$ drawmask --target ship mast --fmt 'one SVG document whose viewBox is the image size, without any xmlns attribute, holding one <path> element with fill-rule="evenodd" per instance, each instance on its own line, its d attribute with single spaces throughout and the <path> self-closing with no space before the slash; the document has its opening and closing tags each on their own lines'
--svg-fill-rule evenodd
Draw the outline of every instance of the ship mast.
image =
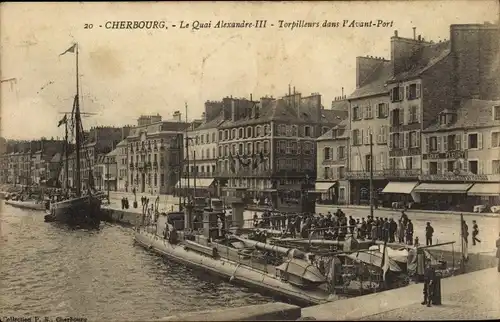
<svg viewBox="0 0 500 322">
<path fill-rule="evenodd" d="M 75 108 L 75 129 L 76 151 L 76 191 L 77 197 L 81 197 L 81 189 L 80 156 L 81 134 L 80 132 L 81 124 L 79 104 L 79 65 L 78 54 L 79 56 L 78 47 L 78 43 L 75 44 L 76 64 L 76 85 Z"/>
</svg>

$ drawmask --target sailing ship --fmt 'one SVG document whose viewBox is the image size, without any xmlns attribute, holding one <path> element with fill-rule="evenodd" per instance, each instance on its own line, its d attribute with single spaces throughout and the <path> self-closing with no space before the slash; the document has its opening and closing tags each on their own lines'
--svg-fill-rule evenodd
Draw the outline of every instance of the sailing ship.
<svg viewBox="0 0 500 322">
<path fill-rule="evenodd" d="M 66 176 L 65 195 L 61 200 L 51 203 L 49 213 L 45 217 L 45 221 L 54 221 L 76 226 L 99 227 L 101 214 L 101 196 L 93 193 L 93 182 L 92 171 L 89 169 L 88 178 L 89 178 L 87 191 L 82 192 L 81 170 L 82 148 L 82 144 L 84 139 L 80 108 L 79 95 L 79 79 L 78 44 L 76 43 L 60 55 L 68 53 L 74 53 L 76 58 L 76 93 L 74 99 L 71 115 L 72 124 L 74 127 L 76 151 L 75 152 L 75 170 L 74 191 L 69 192 L 68 177 L 69 147 L 68 132 L 68 122 L 67 115 L 59 122 L 59 126 L 65 123 L 65 137 L 66 141 L 65 148 L 65 153 L 64 168 Z M 87 159 L 90 156 L 86 155 Z"/>
</svg>

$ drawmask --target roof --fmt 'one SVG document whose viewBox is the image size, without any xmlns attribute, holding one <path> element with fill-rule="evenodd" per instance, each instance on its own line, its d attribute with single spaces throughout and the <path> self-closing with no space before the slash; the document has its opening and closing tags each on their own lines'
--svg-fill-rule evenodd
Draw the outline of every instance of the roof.
<svg viewBox="0 0 500 322">
<path fill-rule="evenodd" d="M 127 146 L 127 141 L 128 140 L 124 139 L 123 140 L 119 142 L 116 146 L 116 147 Z"/>
<path fill-rule="evenodd" d="M 365 80 L 364 85 L 356 89 L 348 98 L 350 100 L 365 97 L 383 94 L 388 93 L 388 90 L 385 85 L 387 81 L 391 78 L 392 74 L 392 66 L 390 61 L 385 61 L 374 69 L 371 75 Z"/>
<path fill-rule="evenodd" d="M 50 161 L 51 162 L 60 162 L 62 157 L 61 153 L 58 152 L 54 154 Z"/>
<path fill-rule="evenodd" d="M 332 110 L 343 110 L 348 111 L 350 105 L 348 100 L 347 99 L 343 99 L 341 100 L 336 100 L 332 102 Z"/>
<path fill-rule="evenodd" d="M 118 155 L 119 150 L 120 149 L 116 148 L 114 149 L 110 152 L 105 155 L 107 156 L 114 156 Z"/>
<path fill-rule="evenodd" d="M 410 64 L 410 68 L 392 77 L 388 82 L 395 82 L 400 81 L 411 78 L 417 77 L 440 61 L 449 55 L 450 51 L 450 41 L 446 41 L 440 43 L 427 45 L 420 48 L 408 59 L 408 63 Z"/>
<path fill-rule="evenodd" d="M 441 125 L 438 118 L 429 126 L 424 131 L 426 132 L 443 131 L 455 129 L 488 127 L 495 126 L 500 126 L 500 120 L 494 120 L 493 115 L 493 106 L 500 106 L 500 101 L 483 100 L 475 99 L 462 100 L 460 107 L 456 111 L 457 117 L 456 122 L 449 125 Z"/>
<path fill-rule="evenodd" d="M 260 101 L 260 114 L 258 118 L 244 118 L 236 121 L 228 120 L 224 121 L 221 128 L 228 128 L 247 125 L 264 123 L 272 121 L 287 122 L 297 122 L 300 117 L 300 121 L 308 123 L 315 123 L 316 106 L 309 106 L 305 104 L 300 105 L 300 109 L 296 109 L 291 105 L 282 99 L 265 99 Z M 348 116 L 348 111 L 321 109 L 321 119 L 320 123 L 337 123 Z M 297 110 L 301 111 L 299 116 Z"/>
<path fill-rule="evenodd" d="M 316 139 L 318 141 L 335 140 L 346 139 L 350 136 L 347 130 L 348 129 L 349 121 L 348 119 L 343 119 L 340 123 L 336 125 L 331 129 Z M 333 131 L 338 129 L 345 129 L 344 133 L 340 136 L 334 136 Z"/>
<path fill-rule="evenodd" d="M 221 113 L 220 115 L 213 119 L 207 122 L 202 123 L 200 126 L 196 127 L 193 131 L 196 131 L 206 129 L 211 129 L 216 128 L 221 125 L 224 121 L 223 115 Z"/>
</svg>

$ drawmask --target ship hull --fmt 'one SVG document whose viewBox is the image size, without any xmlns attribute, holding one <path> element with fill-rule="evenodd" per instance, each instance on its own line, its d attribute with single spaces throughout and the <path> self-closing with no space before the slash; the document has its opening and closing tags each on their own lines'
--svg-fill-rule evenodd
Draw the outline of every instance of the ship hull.
<svg viewBox="0 0 500 322">
<path fill-rule="evenodd" d="M 305 290 L 283 281 L 273 275 L 224 258 L 212 258 L 198 253 L 194 251 L 188 251 L 181 244 L 173 245 L 164 239 L 154 234 L 149 233 L 142 229 L 135 232 L 134 240 L 139 245 L 145 248 L 172 260 L 192 268 L 203 270 L 205 272 L 228 279 L 230 282 L 239 284 L 262 291 L 292 300 L 292 302 L 303 305 L 312 305 L 324 303 L 337 299 L 323 291 Z"/>
<path fill-rule="evenodd" d="M 38 203 L 34 201 L 20 201 L 8 200 L 4 202 L 6 203 L 4 204 L 19 208 L 33 210 L 39 211 L 43 211 L 46 210 L 45 203 Z"/>
<path fill-rule="evenodd" d="M 46 221 L 58 222 L 70 225 L 79 226 L 99 227 L 101 219 L 101 200 L 93 196 L 85 196 L 83 197 L 71 199 L 51 204 L 50 213 L 44 217 Z"/>
</svg>

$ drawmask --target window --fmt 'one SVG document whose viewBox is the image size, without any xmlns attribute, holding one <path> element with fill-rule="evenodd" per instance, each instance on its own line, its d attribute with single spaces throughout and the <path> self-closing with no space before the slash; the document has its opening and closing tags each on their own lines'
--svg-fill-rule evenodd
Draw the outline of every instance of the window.
<svg viewBox="0 0 500 322">
<path fill-rule="evenodd" d="M 264 145 L 263 145 L 264 147 L 264 151 L 262 151 L 266 154 L 270 153 L 269 152 L 269 143 L 268 141 L 264 141 Z M 259 152 L 261 151 L 257 151 L 255 152 Z"/>
<path fill-rule="evenodd" d="M 218 157 L 222 157 L 223 155 L 223 148 L 224 147 L 220 146 L 218 148 Z"/>
<path fill-rule="evenodd" d="M 438 173 L 438 162 L 429 162 L 429 174 L 434 175 Z"/>
<path fill-rule="evenodd" d="M 305 126 L 304 131 L 305 138 L 306 137 L 311 137 L 312 135 L 312 130 L 310 126 Z"/>
<path fill-rule="evenodd" d="M 361 145 L 362 142 L 361 137 L 361 131 L 358 129 L 356 129 L 352 131 L 353 146 L 354 145 Z"/>
<path fill-rule="evenodd" d="M 247 143 L 247 154 L 249 154 L 249 155 L 253 153 L 252 147 L 252 143 Z"/>
<path fill-rule="evenodd" d="M 279 152 L 283 154 L 286 153 L 286 141 L 279 141 Z"/>
<path fill-rule="evenodd" d="M 330 160 L 332 156 L 331 155 L 331 148 L 329 147 L 325 147 L 324 150 L 324 160 Z"/>
<path fill-rule="evenodd" d="M 493 116 L 494 120 L 500 120 L 500 106 L 494 106 L 493 109 Z"/>
<path fill-rule="evenodd" d="M 201 135 L 200 140 L 202 141 L 199 143 L 204 144 L 204 135 Z"/>
<path fill-rule="evenodd" d="M 500 160 L 492 160 L 492 173 L 495 174 L 500 174 Z"/>
<path fill-rule="evenodd" d="M 265 125 L 264 128 L 264 134 L 265 136 L 269 136 L 271 134 L 271 130 L 269 125 Z"/>
<path fill-rule="evenodd" d="M 412 84 L 408 86 L 406 86 L 406 95 L 408 100 L 418 99 L 420 96 L 420 84 Z"/>
<path fill-rule="evenodd" d="M 477 149 L 478 147 L 478 134 L 469 134 L 468 137 L 468 145 L 469 149 Z"/>
<path fill-rule="evenodd" d="M 286 136 L 286 125 L 282 124 L 280 126 L 279 124 L 278 131 L 278 135 L 281 136 Z"/>
<path fill-rule="evenodd" d="M 292 144 L 291 144 L 292 142 L 291 141 L 287 141 L 286 149 L 286 153 L 289 154 L 291 153 Z"/>
<path fill-rule="evenodd" d="M 447 169 L 446 167 L 447 172 L 453 172 L 455 168 L 455 161 L 447 161 Z"/>
<path fill-rule="evenodd" d="M 434 152 L 438 151 L 438 142 L 437 137 L 430 137 L 429 140 L 429 152 Z"/>
<path fill-rule="evenodd" d="M 326 134 L 329 130 L 329 128 L 327 127 L 322 127 L 322 135 Z"/>
<path fill-rule="evenodd" d="M 328 167 L 324 167 L 324 179 L 329 179 L 330 177 L 330 168 Z"/>
<path fill-rule="evenodd" d="M 469 161 L 468 164 L 469 173 L 470 172 L 473 174 L 478 174 L 478 161 L 476 160 L 472 161 Z"/>
<path fill-rule="evenodd" d="M 252 136 L 252 127 L 247 127 L 246 132 L 247 132 L 246 135 L 247 138 L 251 138 Z"/>
<path fill-rule="evenodd" d="M 406 169 L 409 170 L 413 169 L 413 158 L 411 157 L 406 157 Z"/>
<path fill-rule="evenodd" d="M 339 200 L 343 200 L 343 201 L 347 200 L 345 198 L 346 194 L 345 191 L 345 187 L 340 187 L 339 190 Z"/>
<path fill-rule="evenodd" d="M 371 119 L 373 117 L 372 112 L 372 107 L 371 105 L 367 105 L 366 107 L 365 105 L 365 109 L 364 118 L 367 119 Z"/>
<path fill-rule="evenodd" d="M 214 133 L 212 133 L 212 143 L 215 143 L 216 141 L 216 134 Z M 220 133 L 219 131 L 219 137 L 220 135 L 221 131 Z"/>
<path fill-rule="evenodd" d="M 339 146 L 337 149 L 337 154 L 338 160 L 344 160 L 346 157 L 346 151 L 345 153 L 346 147 L 344 146 Z"/>
<path fill-rule="evenodd" d="M 256 142 L 255 145 L 255 153 L 259 153 L 261 150 L 261 144 L 260 142 Z"/>
<path fill-rule="evenodd" d="M 225 157 L 229 156 L 229 147 L 230 146 L 226 145 L 224 147 L 224 155 Z"/>
<path fill-rule="evenodd" d="M 229 140 L 229 130 L 225 130 L 224 133 L 224 140 Z"/>
<path fill-rule="evenodd" d="M 256 131 L 257 132 L 256 136 L 262 136 L 262 129 L 259 124 L 258 126 L 257 124 Z"/>
<path fill-rule="evenodd" d="M 244 153 L 244 147 L 243 143 L 239 143 L 238 146 L 238 153 L 239 155 L 243 155 Z"/>
<path fill-rule="evenodd" d="M 388 104 L 384 103 L 379 103 L 381 104 L 378 104 L 376 113 L 378 118 L 387 118 L 388 116 Z"/>
<path fill-rule="evenodd" d="M 238 132 L 238 138 L 240 139 L 244 138 L 244 129 L 242 128 L 240 128 Z"/>
<path fill-rule="evenodd" d="M 491 147 L 500 147 L 500 132 L 492 132 L 491 135 Z"/>
<path fill-rule="evenodd" d="M 393 133 L 392 136 L 392 148 L 395 149 L 400 149 L 402 146 L 401 142 L 401 138 L 404 136 L 400 134 L 402 133 Z"/>
<path fill-rule="evenodd" d="M 378 132 L 376 142 L 379 144 L 387 144 L 387 138 L 389 131 L 387 127 L 388 126 L 381 126 L 378 130 Z"/>
<path fill-rule="evenodd" d="M 408 147 L 418 147 L 419 145 L 419 133 L 416 131 L 411 131 L 409 137 L 409 143 Z"/>
<path fill-rule="evenodd" d="M 414 123 L 418 123 L 419 117 L 418 112 L 419 114 L 419 111 L 418 106 L 414 105 L 409 107 L 409 124 Z"/>
<path fill-rule="evenodd" d="M 298 145 L 296 141 L 293 141 L 291 144 L 291 152 L 292 154 L 296 154 L 298 153 L 297 150 L 297 145 Z"/>
<path fill-rule="evenodd" d="M 390 92 L 390 97 L 392 102 L 396 102 L 404 100 L 403 99 L 403 87 L 401 86 L 393 88 L 392 88 Z"/>
<path fill-rule="evenodd" d="M 292 125 L 291 131 L 292 129 L 292 135 L 293 137 L 297 137 L 298 135 L 298 127 L 296 125 Z"/>
<path fill-rule="evenodd" d="M 310 155 L 313 151 L 313 147 L 311 142 L 304 142 L 304 154 L 306 154 Z"/>
<path fill-rule="evenodd" d="M 157 174 L 154 174 L 154 186 L 157 186 L 158 182 L 157 181 Z"/>
<path fill-rule="evenodd" d="M 232 155 L 236 155 L 236 148 L 237 148 L 236 144 L 233 144 L 231 147 L 231 149 Z"/>
<path fill-rule="evenodd" d="M 354 106 L 352 110 L 352 120 L 360 120 L 361 118 L 360 114 L 360 110 L 358 106 Z"/>
<path fill-rule="evenodd" d="M 206 158 L 209 159 L 210 159 L 210 149 L 206 149 Z"/>
<path fill-rule="evenodd" d="M 461 135 L 447 135 L 449 136 L 445 137 L 445 140 L 447 140 L 447 151 L 451 151 L 460 150 L 461 148 Z"/>
<path fill-rule="evenodd" d="M 400 109 L 395 109 L 390 112 L 391 118 L 390 122 L 391 126 L 396 127 L 400 125 L 402 120 L 400 117 Z"/>
</svg>

